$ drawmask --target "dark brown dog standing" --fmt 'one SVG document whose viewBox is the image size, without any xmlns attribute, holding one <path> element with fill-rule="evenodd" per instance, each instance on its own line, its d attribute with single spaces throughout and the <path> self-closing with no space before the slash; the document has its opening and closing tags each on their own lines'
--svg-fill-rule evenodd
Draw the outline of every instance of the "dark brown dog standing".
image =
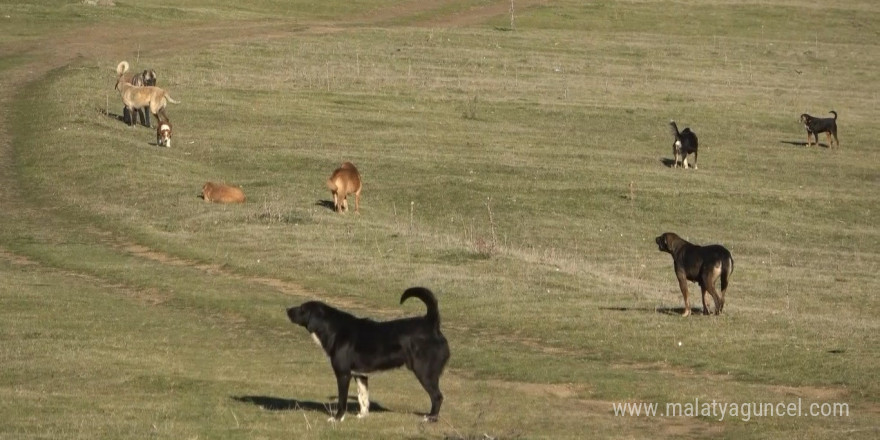
<svg viewBox="0 0 880 440">
<path fill-rule="evenodd" d="M 829 113 L 833 114 L 834 118 L 820 118 L 814 117 L 808 114 L 801 114 L 800 119 L 807 131 L 807 147 L 812 146 L 811 137 L 815 139 L 817 147 L 819 146 L 818 135 L 825 132 L 828 140 L 829 148 L 834 147 L 835 143 L 840 148 L 839 141 L 837 137 L 837 112 L 832 109 Z"/>
<path fill-rule="evenodd" d="M 688 242 L 674 233 L 667 232 L 655 238 L 660 251 L 670 253 L 673 257 L 675 273 L 684 299 L 684 307 L 683 316 L 688 316 L 691 312 L 688 294 L 688 281 L 696 282 L 700 285 L 702 293 L 703 313 L 709 315 L 707 293 L 712 295 L 715 305 L 715 315 L 720 314 L 724 306 L 729 280 L 734 268 L 734 261 L 729 251 L 721 245 L 700 246 Z M 715 283 L 720 279 L 721 293 L 719 294 L 715 287 Z"/>
</svg>

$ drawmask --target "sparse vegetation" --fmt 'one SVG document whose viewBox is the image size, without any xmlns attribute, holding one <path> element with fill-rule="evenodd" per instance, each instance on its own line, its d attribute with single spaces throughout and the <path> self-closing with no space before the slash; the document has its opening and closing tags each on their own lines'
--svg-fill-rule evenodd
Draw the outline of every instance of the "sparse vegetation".
<svg viewBox="0 0 880 440">
<path fill-rule="evenodd" d="M 513 2 L 274 2 L 142 1 L 103 7 L 61 1 L 2 5 L 0 119 L 0 360 L 0 438 L 22 438 L 447 438 L 451 439 L 705 437 L 748 438 L 876 438 L 878 339 L 880 236 L 875 219 L 880 191 L 880 152 L 876 149 L 880 3 L 846 0 L 818 7 L 804 0 L 780 0 L 744 5 L 721 2 L 516 1 L 515 20 Z M 395 303 L 404 288 L 422 284 L 436 291 L 453 356 L 441 383 L 446 399 L 439 424 L 423 425 L 414 413 L 428 403 L 409 373 L 390 373 L 371 379 L 371 398 L 386 411 L 332 425 L 325 422 L 335 386 L 328 364 L 307 334 L 285 320 L 284 307 L 318 298 L 360 315 L 381 319 L 424 313 L 420 307 Z M 737 259 L 724 316 L 681 318 L 674 313 L 682 304 L 667 256 L 658 252 L 652 238 L 669 229 L 696 243 L 722 243 Z M 847 402 L 849 417 L 681 418 L 614 417 L 612 402 L 694 402 Z M 113 68 L 124 58 L 136 68 L 152 67 L 180 104 L 167 109 L 175 130 L 174 149 L 156 148 L 154 131 L 120 123 Z M 361 215 L 337 215 L 327 205 L 326 176 L 345 159 L 356 163 L 364 179 Z M 674 117 L 700 135 L 700 170 L 670 169 L 668 121 Z M 839 111 L 841 149 L 807 148 L 798 114 Z M 247 190 L 243 205 L 214 205 L 195 197 L 207 180 L 233 182 Z"/>
</svg>

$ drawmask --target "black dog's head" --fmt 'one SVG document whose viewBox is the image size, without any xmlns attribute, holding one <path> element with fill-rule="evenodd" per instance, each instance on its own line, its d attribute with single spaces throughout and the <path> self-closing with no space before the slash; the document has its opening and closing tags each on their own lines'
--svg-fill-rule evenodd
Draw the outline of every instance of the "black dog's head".
<svg viewBox="0 0 880 440">
<path fill-rule="evenodd" d="M 143 81 L 145 86 L 156 86 L 157 82 L 157 77 L 155 71 L 151 69 L 147 70 L 142 73 Z"/>
<path fill-rule="evenodd" d="M 658 247 L 659 251 L 665 252 L 672 253 L 672 250 L 670 246 L 670 241 L 677 237 L 677 235 L 673 233 L 668 232 L 662 234 L 654 239 Z"/>
<path fill-rule="evenodd" d="M 319 322 L 324 319 L 328 306 L 318 301 L 309 301 L 298 306 L 287 309 L 287 314 L 291 322 L 299 325 L 305 328 L 310 332 L 314 332 Z"/>
<path fill-rule="evenodd" d="M 810 121 L 814 118 L 813 117 L 805 113 L 800 115 L 800 120 L 805 126 L 809 126 L 810 125 Z"/>
</svg>

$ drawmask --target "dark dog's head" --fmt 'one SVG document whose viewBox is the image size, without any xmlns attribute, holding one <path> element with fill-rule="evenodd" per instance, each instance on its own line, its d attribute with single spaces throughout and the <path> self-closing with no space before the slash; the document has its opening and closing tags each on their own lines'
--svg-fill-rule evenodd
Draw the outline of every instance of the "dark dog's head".
<svg viewBox="0 0 880 440">
<path fill-rule="evenodd" d="M 318 327 L 320 322 L 324 320 L 328 310 L 329 306 L 318 301 L 309 301 L 298 306 L 287 309 L 287 314 L 290 321 L 305 328 L 310 332 L 314 332 Z"/>
<path fill-rule="evenodd" d="M 145 86 L 156 86 L 157 82 L 157 77 L 155 71 L 151 69 L 147 70 L 144 70 L 142 74 L 143 82 Z"/>
<path fill-rule="evenodd" d="M 813 117 L 805 113 L 800 115 L 800 120 L 805 126 L 809 126 L 811 118 L 812 120 L 813 118 Z"/>
<path fill-rule="evenodd" d="M 667 232 L 655 238 L 655 241 L 658 246 L 659 251 L 665 252 L 672 253 L 673 242 L 681 239 L 675 233 Z"/>
</svg>

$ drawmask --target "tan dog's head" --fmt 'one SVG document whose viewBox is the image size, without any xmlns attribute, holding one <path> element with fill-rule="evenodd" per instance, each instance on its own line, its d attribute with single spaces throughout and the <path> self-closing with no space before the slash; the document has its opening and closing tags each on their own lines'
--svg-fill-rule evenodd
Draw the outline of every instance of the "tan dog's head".
<svg viewBox="0 0 880 440">
<path fill-rule="evenodd" d="M 163 122 L 158 125 L 157 131 L 157 146 L 163 146 L 169 148 L 171 147 L 171 143 L 172 127 L 170 122 Z"/>
<path fill-rule="evenodd" d="M 673 252 L 674 243 L 681 240 L 681 239 L 676 233 L 667 232 L 662 234 L 655 239 L 656 244 L 658 245 L 659 251 L 671 253 Z"/>
</svg>

